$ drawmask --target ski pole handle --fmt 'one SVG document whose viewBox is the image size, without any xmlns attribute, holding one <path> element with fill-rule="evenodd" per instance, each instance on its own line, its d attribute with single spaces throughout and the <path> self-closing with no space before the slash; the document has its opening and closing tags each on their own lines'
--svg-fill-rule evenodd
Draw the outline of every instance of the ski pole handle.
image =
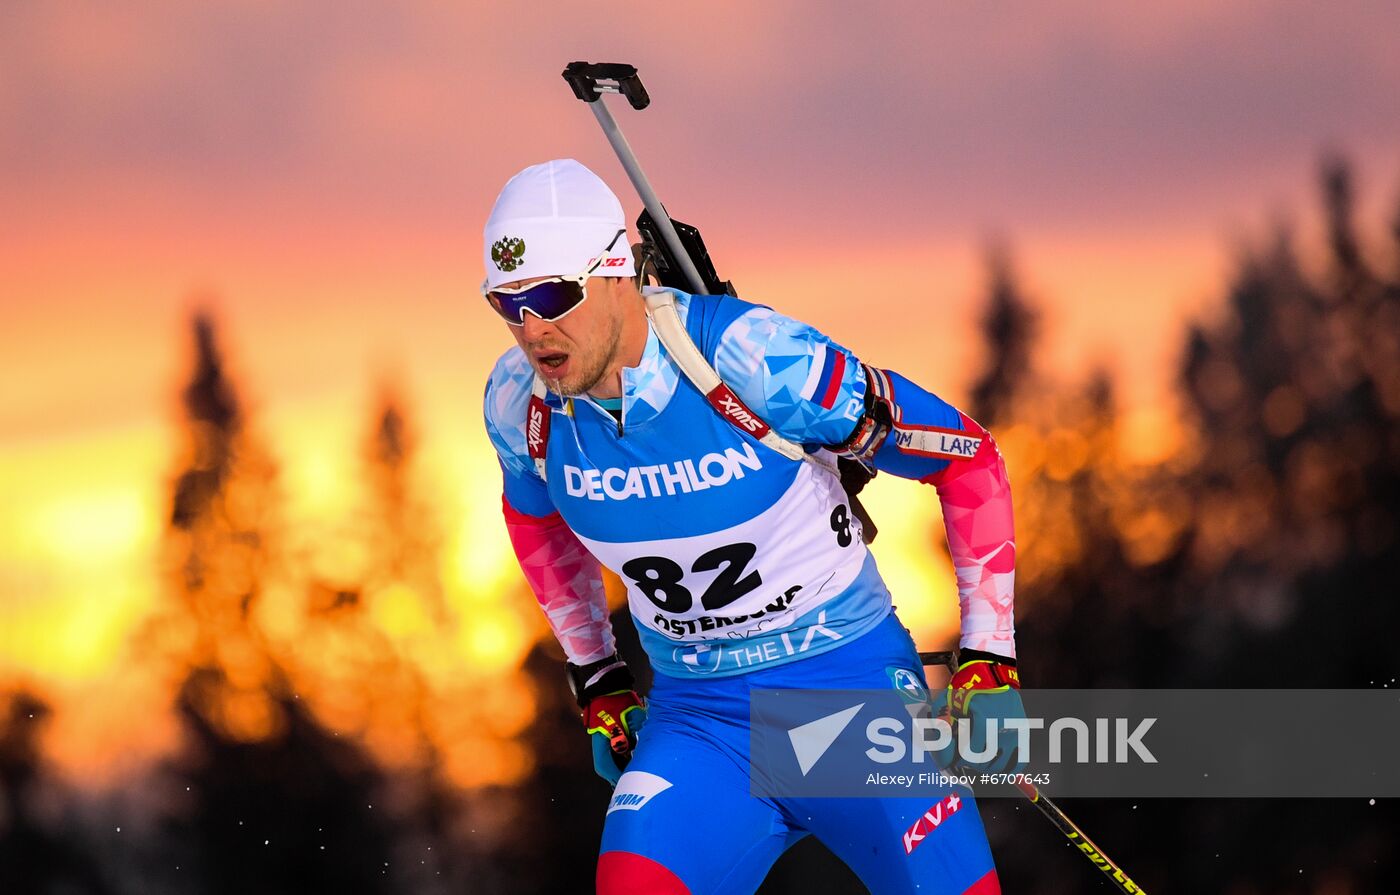
<svg viewBox="0 0 1400 895">
<path fill-rule="evenodd" d="M 649 96 L 639 77 L 634 65 L 618 63 L 592 63 L 576 61 L 567 65 L 563 72 L 563 76 L 579 99 L 589 103 L 597 102 L 603 92 L 622 94 L 636 111 L 644 109 L 650 104 Z"/>
</svg>

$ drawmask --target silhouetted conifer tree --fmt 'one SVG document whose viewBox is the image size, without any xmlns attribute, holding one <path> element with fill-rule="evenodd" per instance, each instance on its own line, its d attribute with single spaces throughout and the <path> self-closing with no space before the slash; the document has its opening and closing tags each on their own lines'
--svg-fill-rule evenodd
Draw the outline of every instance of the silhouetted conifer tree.
<svg viewBox="0 0 1400 895">
<path fill-rule="evenodd" d="M 1195 426 L 1194 463 L 1175 483 L 1192 501 L 1192 550 L 1174 583 L 1171 653 L 1183 657 L 1183 681 L 1198 686 L 1368 687 L 1387 682 L 1397 673 L 1393 640 L 1400 613 L 1390 596 L 1400 565 L 1396 542 L 1400 464 L 1396 419 L 1384 400 L 1396 353 L 1383 347 L 1400 342 L 1395 282 L 1381 282 L 1369 267 L 1352 219 L 1352 179 L 1346 165 L 1333 159 L 1322 167 L 1322 189 L 1328 253 L 1322 275 L 1305 274 L 1285 232 L 1268 252 L 1246 254 L 1227 297 L 1226 313 L 1218 324 L 1194 328 L 1182 357 L 1182 392 Z M 1308 874 L 1308 890 L 1383 891 L 1395 865 L 1382 843 L 1395 838 L 1400 816 L 1382 803 L 1328 801 L 1294 806 L 1310 819 L 1303 828 L 1254 801 L 1228 801 L 1194 811 L 1194 802 L 1160 806 L 1161 821 L 1191 832 L 1182 845 L 1190 851 L 1219 853 L 1222 860 L 1207 871 L 1194 864 L 1171 868 L 1172 886 L 1193 891 L 1302 891 L 1298 877 L 1277 859 L 1285 854 Z"/>
<path fill-rule="evenodd" d="M 1215 644 L 1214 657 L 1222 662 L 1247 652 L 1255 661 L 1238 664 L 1253 684 L 1271 679 L 1270 660 L 1284 664 L 1302 641 L 1349 658 L 1310 667 L 1315 684 L 1347 685 L 1374 678 L 1387 663 L 1361 658 L 1387 652 L 1387 622 L 1395 619 L 1394 610 L 1376 597 L 1379 571 L 1371 558 L 1393 550 L 1400 509 L 1395 500 L 1397 426 L 1383 396 L 1395 388 L 1386 377 L 1397 369 L 1389 349 L 1398 342 L 1394 283 L 1382 283 L 1367 264 L 1353 225 L 1351 176 L 1345 164 L 1334 160 L 1323 165 L 1322 182 L 1328 252 L 1326 275 L 1317 284 L 1302 271 L 1286 235 L 1280 235 L 1271 253 L 1246 257 L 1229 294 L 1225 319 L 1214 328 L 1194 331 L 1183 362 L 1184 393 L 1198 429 L 1198 462 L 1183 486 L 1196 503 L 1195 546 L 1188 587 L 1207 596 L 1202 642 Z"/>
<path fill-rule="evenodd" d="M 116 891 L 93 857 L 91 843 L 85 841 L 73 816 L 73 798 L 46 769 L 38 737 L 50 714 L 48 705 L 25 690 L 0 695 L 0 892 L 40 895 L 103 895 Z"/>
<path fill-rule="evenodd" d="M 276 544 L 275 468 L 250 436 L 219 351 L 213 319 L 203 312 L 194 316 L 194 373 L 183 393 L 184 424 L 189 449 L 186 469 L 176 478 L 168 546 L 175 565 L 174 601 L 157 619 L 147 638 L 187 666 L 176 701 L 188 736 L 186 748 L 167 765 L 177 798 L 170 804 L 160 846 L 166 854 L 164 884 L 207 893 L 389 892 L 392 821 L 386 807 L 374 808 L 385 786 L 384 775 L 360 747 L 326 730 L 298 700 L 276 651 L 260 628 L 257 611 Z"/>
<path fill-rule="evenodd" d="M 1025 299 L 1016 280 L 1009 249 L 998 243 L 989 250 L 987 263 L 990 281 L 988 301 L 981 322 L 988 355 L 982 372 L 971 387 L 969 413 L 985 427 L 1013 418 L 1015 396 L 1024 393 L 1033 371 L 1033 348 L 1038 328 L 1037 316 Z"/>
</svg>

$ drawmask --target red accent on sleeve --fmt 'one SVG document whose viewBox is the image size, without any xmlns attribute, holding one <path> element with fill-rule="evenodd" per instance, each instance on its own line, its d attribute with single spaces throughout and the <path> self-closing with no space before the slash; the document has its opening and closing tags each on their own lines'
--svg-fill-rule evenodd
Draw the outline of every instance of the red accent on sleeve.
<svg viewBox="0 0 1400 895">
<path fill-rule="evenodd" d="M 961 646 L 1015 658 L 1014 611 L 1015 534 L 1010 485 L 1003 460 L 990 433 L 965 414 L 960 414 L 964 430 L 983 437 L 982 444 L 972 458 L 951 460 L 943 470 L 921 480 L 934 485 L 938 491 L 949 546 L 958 581 L 962 627 Z"/>
<path fill-rule="evenodd" d="M 825 390 L 819 403 L 824 409 L 831 409 L 841 386 L 846 362 L 844 352 L 832 346 L 828 349 L 834 356 L 831 375 L 825 386 Z"/>
<path fill-rule="evenodd" d="M 503 496 L 502 506 L 509 538 L 525 577 L 546 615 L 552 630 L 572 663 L 582 665 L 597 661 L 615 653 L 615 644 L 609 620 L 600 566 L 557 511 L 545 517 L 532 516 L 515 510 Z"/>
<path fill-rule="evenodd" d="M 502 508 L 507 524 L 528 525 L 540 525 L 547 526 L 564 523 L 561 516 L 557 510 L 545 517 L 533 516 L 519 511 L 512 507 L 503 493 L 502 498 Z"/>
</svg>

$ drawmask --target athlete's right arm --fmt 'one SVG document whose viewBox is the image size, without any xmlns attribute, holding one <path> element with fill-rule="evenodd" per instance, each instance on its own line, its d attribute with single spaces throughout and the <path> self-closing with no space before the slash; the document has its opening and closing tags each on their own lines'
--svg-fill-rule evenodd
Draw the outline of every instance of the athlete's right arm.
<svg viewBox="0 0 1400 895">
<path fill-rule="evenodd" d="M 526 450 L 524 422 L 534 372 L 518 349 L 512 349 L 498 361 L 486 385 L 484 407 L 486 430 L 498 456 L 504 479 L 502 502 L 507 532 L 519 564 L 570 664 L 588 666 L 614 655 L 616 649 L 607 609 L 600 566 L 557 512 Z"/>
</svg>

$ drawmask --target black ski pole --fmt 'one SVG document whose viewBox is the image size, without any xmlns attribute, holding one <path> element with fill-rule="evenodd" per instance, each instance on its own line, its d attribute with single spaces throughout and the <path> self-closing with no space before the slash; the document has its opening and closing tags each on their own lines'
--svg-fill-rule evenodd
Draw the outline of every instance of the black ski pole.
<svg viewBox="0 0 1400 895">
<path fill-rule="evenodd" d="M 1016 785 L 1026 796 L 1059 831 L 1124 893 L 1145 893 L 1117 864 L 1107 857 L 1058 806 L 1029 782 Z"/>
<path fill-rule="evenodd" d="M 1130 895 L 1145 895 L 1145 891 L 1085 835 L 1081 829 L 1047 796 L 1040 792 L 1034 784 L 1027 780 L 1015 784 L 1025 797 L 1083 854 L 1111 880 L 1119 890 Z M 925 666 L 940 665 L 947 667 L 951 673 L 957 670 L 957 652 L 952 650 L 942 651 L 924 651 L 919 653 L 920 660 Z"/>
</svg>

